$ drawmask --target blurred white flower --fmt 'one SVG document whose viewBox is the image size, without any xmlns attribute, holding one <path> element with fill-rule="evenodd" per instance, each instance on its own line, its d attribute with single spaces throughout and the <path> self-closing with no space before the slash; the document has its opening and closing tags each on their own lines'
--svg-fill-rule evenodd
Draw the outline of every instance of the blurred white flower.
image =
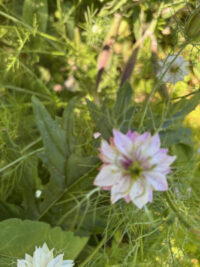
<svg viewBox="0 0 200 267">
<path fill-rule="evenodd" d="M 94 24 L 92 27 L 92 32 L 95 34 L 100 34 L 101 32 L 102 31 L 100 26 Z"/>
<path fill-rule="evenodd" d="M 158 77 L 160 77 L 165 73 L 164 78 L 163 76 L 162 80 L 165 82 L 168 82 L 174 84 L 181 80 L 184 80 L 184 76 L 186 76 L 189 72 L 188 68 L 189 64 L 189 62 L 184 60 L 185 59 L 181 56 L 179 56 L 174 60 L 174 57 L 175 59 L 176 55 L 171 55 L 173 56 L 168 56 L 165 61 L 159 61 L 160 70 L 158 72 Z M 171 65 L 168 70 L 167 69 L 173 60 L 175 61 Z M 166 74 L 165 72 L 167 70 Z"/>
<path fill-rule="evenodd" d="M 17 267 L 72 267 L 75 265 L 74 264 L 73 260 L 63 260 L 63 254 L 61 254 L 54 258 L 53 253 L 53 249 L 51 250 L 50 251 L 45 242 L 42 247 L 36 247 L 35 252 L 34 250 L 33 256 L 31 256 L 27 254 L 25 255 L 25 259 L 19 259 L 17 262 Z"/>
<path fill-rule="evenodd" d="M 40 198 L 40 197 L 42 193 L 42 191 L 40 190 L 36 190 L 35 195 L 36 198 Z"/>
<path fill-rule="evenodd" d="M 94 138 L 96 139 L 100 137 L 101 135 L 101 133 L 97 132 L 96 131 L 93 135 Z"/>
<path fill-rule="evenodd" d="M 78 91 L 77 90 L 77 86 L 76 81 L 73 75 L 70 75 L 66 81 L 64 83 L 64 87 L 65 85 L 66 89 L 72 92 Z"/>
<path fill-rule="evenodd" d="M 94 185 L 99 186 L 103 189 L 111 191 L 111 202 L 114 203 L 123 197 L 127 203 L 131 201 L 139 208 L 141 208 L 148 202 L 152 202 L 153 196 L 153 190 L 164 191 L 168 189 L 168 184 L 165 176 L 171 171 L 170 166 L 176 157 L 167 155 L 168 150 L 160 148 L 160 139 L 158 134 L 152 136 L 148 131 L 141 135 L 136 132 L 129 131 L 126 135 L 116 130 L 113 130 L 114 137 L 110 139 L 110 144 L 108 144 L 106 140 L 102 140 L 100 151 L 100 157 L 104 164 L 102 166 L 99 173 L 94 181 Z"/>
</svg>

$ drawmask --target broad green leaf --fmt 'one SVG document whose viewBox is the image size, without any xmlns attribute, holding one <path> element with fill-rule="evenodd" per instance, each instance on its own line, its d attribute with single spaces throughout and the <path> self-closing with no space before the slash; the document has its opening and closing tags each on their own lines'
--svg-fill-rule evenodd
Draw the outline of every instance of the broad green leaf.
<svg viewBox="0 0 200 267">
<path fill-rule="evenodd" d="M 34 250 L 36 246 L 42 246 L 45 241 L 49 248 L 50 249 L 54 248 L 54 254 L 64 253 L 64 259 L 75 259 L 84 247 L 88 241 L 88 237 L 79 237 L 74 235 L 73 232 L 68 231 L 64 231 L 58 227 L 51 228 L 47 223 L 27 220 L 23 221 L 19 219 L 9 219 L 4 221 L 0 222 L 0 257 L 5 256 L 3 257 L 10 260 L 7 266 L 4 262 L 4 264 L 0 260 L 0 267 L 4 267 L 11 266 L 10 264 L 14 261 L 19 258 L 24 258 L 25 253 L 32 255 Z"/>
<path fill-rule="evenodd" d="M 179 127 L 179 128 L 172 130 L 163 131 L 159 132 L 160 138 L 161 136 L 162 143 L 168 146 L 172 146 L 170 145 L 181 143 L 189 146 L 193 146 L 192 137 L 192 131 L 188 128 Z"/>
<path fill-rule="evenodd" d="M 118 116 L 123 116 L 123 115 L 126 111 L 130 104 L 132 95 L 133 92 L 131 87 L 129 83 L 129 82 L 126 81 L 124 85 L 118 90 L 116 102 L 114 108 L 114 116 L 118 118 L 120 117 Z"/>
<path fill-rule="evenodd" d="M 34 22 L 34 19 L 36 19 L 36 22 L 38 26 L 38 30 L 44 32 L 46 32 L 48 17 L 48 1 L 46 0 L 26 0 L 24 1 L 23 10 L 23 20 L 28 24 L 32 26 L 33 26 Z"/>
<path fill-rule="evenodd" d="M 18 206 L 2 200 L 0 200 L 0 219 L 1 221 L 7 219 L 11 218 L 12 217 L 20 218 L 22 215 L 22 209 Z"/>
<path fill-rule="evenodd" d="M 103 138 L 107 140 L 109 139 L 109 138 L 112 134 L 112 125 L 108 119 L 108 118 L 110 114 L 108 114 L 107 115 L 106 110 L 107 109 L 101 108 L 104 109 L 104 112 L 92 102 L 87 99 L 87 104 L 89 111 L 97 129 L 102 135 Z"/>
<path fill-rule="evenodd" d="M 86 173 L 98 163 L 98 158 L 92 157 L 81 157 L 75 154 L 71 154 L 67 162 L 66 172 L 67 180 L 67 185 L 71 185 L 73 183 L 79 178 Z"/>
<path fill-rule="evenodd" d="M 140 13 L 141 9 L 139 5 L 134 7 L 132 18 L 133 20 L 134 29 L 134 33 L 137 41 L 138 40 L 141 38 L 141 34 L 142 30 L 141 23 Z"/>
<path fill-rule="evenodd" d="M 20 179 L 17 185 L 16 186 L 16 191 L 14 191 L 14 192 L 19 194 L 22 198 L 22 205 L 24 210 L 25 218 L 30 219 L 35 219 L 38 215 L 38 209 L 36 203 L 35 193 L 36 189 L 36 185 L 39 181 L 38 174 L 38 160 L 35 156 L 24 162 L 21 168 Z"/>
<path fill-rule="evenodd" d="M 101 108 L 97 107 L 94 103 L 87 100 L 87 102 L 88 108 L 95 124 L 97 129 L 102 135 L 104 139 L 108 140 L 109 138 L 112 134 L 112 129 L 115 127 L 119 129 L 124 132 L 127 132 L 128 128 L 130 128 L 131 120 L 135 112 L 135 108 L 131 105 L 131 99 L 133 91 L 128 81 L 118 90 L 116 102 L 113 109 L 112 116 L 109 110 L 107 101 L 104 101 L 103 106 L 102 104 Z"/>
<path fill-rule="evenodd" d="M 136 112 L 136 108 L 130 106 L 122 115 L 118 121 L 118 123 L 117 128 L 124 133 L 126 133 L 131 127 L 131 125 L 133 121 L 133 116 Z"/>
<path fill-rule="evenodd" d="M 183 120 L 186 116 L 187 115 L 196 108 L 199 103 L 200 99 L 200 92 L 199 92 L 189 99 L 182 99 L 179 101 L 173 104 L 169 107 L 169 111 L 167 115 L 167 119 L 164 123 L 162 127 L 162 128 L 166 128 L 172 124 L 178 123 L 176 122 Z"/>
<path fill-rule="evenodd" d="M 67 145 L 67 147 L 70 153 L 72 153 L 74 149 L 75 142 L 73 130 L 74 130 L 74 99 L 72 99 L 68 104 L 64 111 L 63 118 L 63 128 L 65 132 L 66 139 Z"/>
<path fill-rule="evenodd" d="M 135 112 L 135 107 L 132 106 L 131 103 L 133 91 L 128 81 L 126 81 L 124 85 L 118 90 L 116 102 L 114 108 L 114 116 L 116 123 L 115 127 L 116 127 L 123 132 L 126 133 L 131 126 L 132 119 Z"/>
<path fill-rule="evenodd" d="M 50 177 L 50 181 L 46 184 L 42 193 L 42 200 L 43 200 L 40 204 L 40 213 L 39 218 L 45 214 L 56 200 L 61 196 L 65 188 L 65 168 L 67 160 L 67 147 L 65 135 L 65 131 L 59 125 L 58 121 L 52 119 L 47 111 L 35 97 L 33 97 L 33 105 L 34 111 L 36 118 L 36 122 L 40 131 L 44 145 L 45 153 L 41 153 L 39 156 L 47 167 L 51 175 Z"/>
<path fill-rule="evenodd" d="M 62 188 L 64 185 L 64 173 L 67 156 L 67 146 L 65 138 L 65 132 L 60 126 L 57 121 L 53 120 L 47 111 L 35 97 L 32 98 L 34 111 L 36 118 L 36 122 L 40 131 L 44 145 L 45 150 L 46 164 L 50 171 L 55 184 Z"/>
<path fill-rule="evenodd" d="M 180 165 L 180 167 L 178 170 L 179 175 L 186 170 L 190 169 L 191 174 L 195 169 L 194 151 L 193 147 L 188 145 L 182 144 L 184 143 L 178 143 L 180 144 L 173 145 L 171 148 L 171 154 L 176 156 L 177 157 L 175 163 L 176 165 Z"/>
</svg>

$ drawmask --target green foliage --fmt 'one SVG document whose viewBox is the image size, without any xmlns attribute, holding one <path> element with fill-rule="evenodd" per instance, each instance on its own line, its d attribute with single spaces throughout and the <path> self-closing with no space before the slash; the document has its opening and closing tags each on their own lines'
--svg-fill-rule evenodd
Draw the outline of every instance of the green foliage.
<svg viewBox="0 0 200 267">
<path fill-rule="evenodd" d="M 64 185 L 64 171 L 66 162 L 67 154 L 67 147 L 64 130 L 60 127 L 57 121 L 53 121 L 52 119 L 44 107 L 40 103 L 36 98 L 33 98 L 33 106 L 36 118 L 36 122 L 40 131 L 44 144 L 45 154 L 41 156 L 48 168 L 51 172 L 52 180 L 55 186 L 62 188 Z"/>
<path fill-rule="evenodd" d="M 199 125 L 185 124 L 185 118 L 199 106 L 199 50 L 198 43 L 185 45 L 185 23 L 198 5 L 198 1 L 191 0 L 187 1 L 134 1 L 130 0 L 82 1 L 62 0 L 53 1 L 13 0 L 1 0 L 0 5 L 0 98 L 0 125 L 0 266 L 16 266 L 16 259 L 24 257 L 25 253 L 32 254 L 36 246 L 41 246 L 44 242 L 58 254 L 64 252 L 66 258 L 75 259 L 78 266 L 124 266 L 167 266 L 198 266 L 200 252 L 199 243 L 200 235 L 198 230 L 200 221 L 199 211 L 200 175 L 198 148 L 200 144 L 199 137 L 194 140 L 193 136 L 200 131 Z M 98 155 L 102 138 L 109 141 L 114 127 L 125 133 L 129 130 L 142 132 L 160 133 L 162 148 L 168 148 L 170 154 L 178 156 L 168 177 L 169 188 L 167 196 L 164 192 L 154 192 L 154 200 L 140 211 L 131 203 L 127 204 L 122 200 L 113 205 L 110 204 L 110 193 L 94 187 L 93 183 L 101 165 Z M 178 53 L 190 62 L 189 73 L 183 80 L 174 85 L 158 80 L 159 62 L 169 54 Z M 131 72 L 130 79 L 118 88 L 126 68 Z M 137 47 L 132 70 L 130 67 L 131 57 Z M 94 139 L 94 132 L 100 132 L 100 137 Z M 192 227 L 187 229 L 187 223 Z"/>
<path fill-rule="evenodd" d="M 23 258 L 26 253 L 32 255 L 36 247 L 42 246 L 45 242 L 49 248 L 55 248 L 56 253 L 63 252 L 66 258 L 75 259 L 84 247 L 87 242 L 88 238 L 75 236 L 72 232 L 68 231 L 63 231 L 58 227 L 51 228 L 48 224 L 41 222 L 36 222 L 27 220 L 23 221 L 19 219 L 11 219 L 0 222 L 0 256 L 1 254 L 0 266 L 10 266 L 17 259 Z M 3 261 L 6 260 L 6 263 Z"/>
<path fill-rule="evenodd" d="M 100 109 L 96 104 L 91 102 L 88 99 L 87 102 L 88 108 L 95 123 L 95 125 L 97 129 L 102 135 L 104 139 L 108 140 L 112 133 L 112 123 L 109 116 L 110 116 L 110 113 L 108 109 L 106 109 L 105 102 L 104 103 Z"/>
<path fill-rule="evenodd" d="M 93 103 L 88 100 L 87 101 L 88 108 L 93 119 L 96 127 L 97 129 L 102 135 L 104 139 L 108 140 L 109 138 L 112 134 L 112 130 L 113 128 L 117 128 L 123 131 L 123 132 L 127 132 L 128 130 L 131 126 L 131 122 L 133 118 L 133 115 L 135 111 L 135 108 L 130 106 L 132 94 L 132 89 L 129 83 L 127 81 L 118 91 L 116 101 L 114 106 L 111 111 L 109 108 L 106 99 L 101 107 L 99 107 Z"/>
<path fill-rule="evenodd" d="M 48 2 L 47 0 L 37 1 L 29 0 L 25 0 L 23 6 L 23 13 L 22 17 L 24 21 L 25 22 L 31 26 L 33 26 L 35 23 L 37 26 L 39 31 L 45 32 L 47 27 L 48 17 Z"/>
</svg>

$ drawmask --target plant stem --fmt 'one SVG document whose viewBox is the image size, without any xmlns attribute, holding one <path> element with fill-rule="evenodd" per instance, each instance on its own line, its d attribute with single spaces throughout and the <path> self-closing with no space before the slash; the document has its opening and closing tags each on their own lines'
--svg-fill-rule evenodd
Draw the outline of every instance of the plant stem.
<svg viewBox="0 0 200 267">
<path fill-rule="evenodd" d="M 0 169 L 0 173 L 13 166 L 21 161 L 22 161 L 33 155 L 37 153 L 45 151 L 44 150 L 43 146 L 42 148 L 37 149 L 20 157 L 8 164 Z"/>
<path fill-rule="evenodd" d="M 104 244 L 106 241 L 106 237 L 104 237 L 96 248 L 90 255 L 91 256 L 87 257 L 85 261 L 80 265 L 79 266 L 79 267 L 83 267 L 86 266 L 86 265 L 95 255 Z"/>
<path fill-rule="evenodd" d="M 94 194 L 95 194 L 95 193 L 100 191 L 100 187 L 96 187 L 98 188 L 95 188 L 86 194 L 86 195 L 78 204 L 78 206 L 76 206 L 72 209 L 66 213 L 61 217 L 57 223 L 57 225 L 61 225 L 65 219 L 70 214 L 79 207 Z"/>
<path fill-rule="evenodd" d="M 185 48 L 187 46 L 188 42 L 186 41 L 182 46 L 178 52 L 175 56 L 174 58 L 167 67 L 166 69 L 159 78 L 158 82 L 153 88 L 150 93 L 148 97 L 144 108 L 144 112 L 143 112 L 139 127 L 140 130 L 143 125 L 144 119 L 147 112 L 147 109 L 151 98 L 153 94 L 156 90 L 157 89 L 159 88 L 162 82 L 162 80 L 165 75 L 171 66 L 180 54 Z"/>
<path fill-rule="evenodd" d="M 166 192 L 166 195 L 165 193 L 167 201 L 170 207 L 174 212 L 180 221 L 186 228 L 191 229 L 192 229 L 192 227 L 183 217 L 179 212 L 178 209 L 172 200 L 169 192 Z"/>
</svg>

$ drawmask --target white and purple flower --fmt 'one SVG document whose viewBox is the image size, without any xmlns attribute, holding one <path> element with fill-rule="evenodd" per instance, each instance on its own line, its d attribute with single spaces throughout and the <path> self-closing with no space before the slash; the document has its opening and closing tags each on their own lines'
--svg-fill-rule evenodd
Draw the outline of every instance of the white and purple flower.
<svg viewBox="0 0 200 267">
<path fill-rule="evenodd" d="M 159 65 L 160 69 L 158 72 L 158 77 L 162 76 L 165 73 L 164 77 L 161 79 L 165 82 L 176 84 L 177 82 L 182 80 L 183 81 L 185 76 L 188 75 L 189 71 L 188 66 L 189 68 L 189 62 L 184 60 L 185 59 L 181 56 L 178 56 L 178 58 L 176 54 L 174 55 L 168 56 L 165 61 L 159 61 Z M 174 62 L 171 64 L 172 60 Z"/>
<path fill-rule="evenodd" d="M 33 256 L 31 256 L 27 254 L 25 255 L 25 259 L 19 259 L 17 262 L 17 267 L 72 267 L 75 265 L 74 264 L 73 260 L 63 260 L 63 254 L 61 254 L 54 258 L 53 251 L 53 249 L 51 250 L 50 251 L 45 242 L 42 247 L 36 247 L 35 252 L 34 250 Z"/>
<path fill-rule="evenodd" d="M 171 171 L 170 166 L 177 157 L 167 155 L 168 150 L 166 149 L 160 148 L 160 139 L 158 133 L 153 136 L 148 132 L 146 132 L 141 135 L 136 132 L 131 132 L 130 129 L 126 135 L 114 129 L 113 132 L 114 137 L 110 138 L 110 145 L 107 141 L 102 140 L 100 151 L 100 157 L 104 164 L 102 165 L 99 173 L 94 181 L 94 185 L 99 186 L 104 190 L 111 190 L 111 202 L 114 203 L 123 197 L 127 203 L 131 201 L 140 209 L 148 202 L 152 202 L 153 196 L 153 190 L 162 191 L 166 191 L 168 188 L 168 184 L 165 176 Z"/>
</svg>

